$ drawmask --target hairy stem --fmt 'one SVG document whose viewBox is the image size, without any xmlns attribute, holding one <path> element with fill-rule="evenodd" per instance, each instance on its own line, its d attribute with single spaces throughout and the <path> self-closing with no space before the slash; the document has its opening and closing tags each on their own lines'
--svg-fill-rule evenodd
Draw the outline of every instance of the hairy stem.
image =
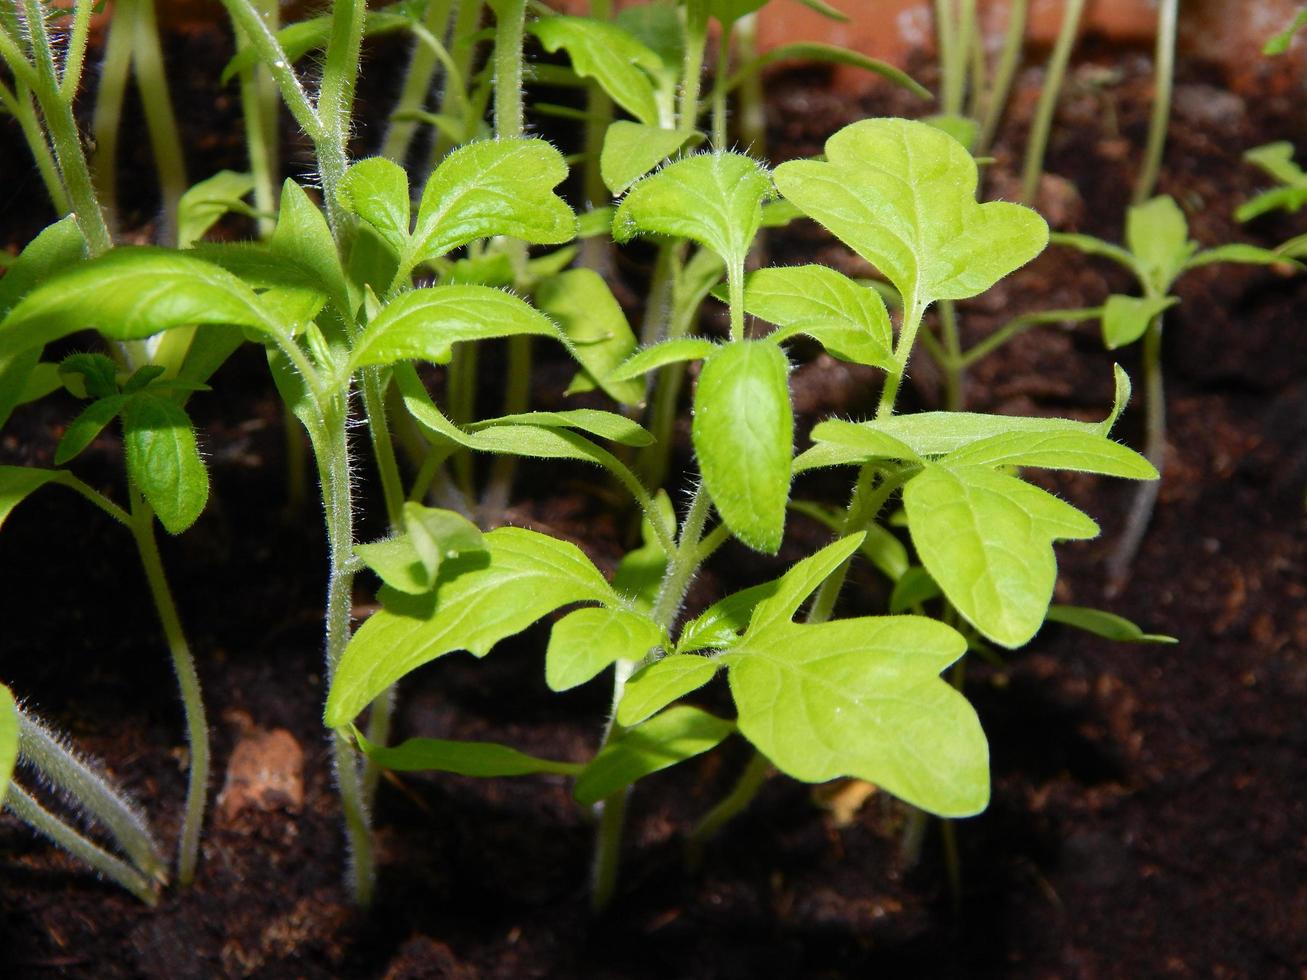
<svg viewBox="0 0 1307 980">
<path fill-rule="evenodd" d="M 1008 7 L 1008 18 L 1001 52 L 993 83 L 988 93 L 984 116 L 978 136 L 975 152 L 980 155 L 987 153 L 996 135 L 1005 110 L 1015 76 L 1020 64 L 1028 10 L 1029 0 L 1011 0 Z"/>
<path fill-rule="evenodd" d="M 1143 164 L 1133 191 L 1132 202 L 1136 206 L 1145 203 L 1152 195 L 1157 181 L 1165 145 L 1170 114 L 1174 69 L 1178 0 L 1160 0 L 1158 10 L 1158 26 L 1155 55 L 1155 85 L 1147 144 Z"/>
<path fill-rule="evenodd" d="M 188 186 L 182 143 L 170 98 L 159 34 L 154 0 L 128 0 L 135 11 L 133 26 L 132 56 L 137 87 L 145 114 L 147 128 L 160 184 L 162 223 L 158 238 L 164 244 L 175 245 L 177 240 L 178 207 L 180 199 Z"/>
<path fill-rule="evenodd" d="M 348 145 L 354 98 L 359 68 L 364 22 L 367 11 L 367 0 L 335 0 L 332 9 L 331 31 L 316 108 L 322 129 L 321 137 L 314 139 L 324 198 L 332 228 L 338 241 L 344 241 L 351 218 L 337 199 L 336 189 L 348 166 Z"/>
<path fill-rule="evenodd" d="M 708 9 L 706 0 L 687 0 L 683 18 L 683 32 L 684 46 L 678 114 L 679 129 L 685 133 L 693 133 L 697 127 L 702 72 L 707 36 Z"/>
<path fill-rule="evenodd" d="M 132 532 L 146 575 L 152 598 L 163 629 L 177 679 L 185 716 L 190 753 L 190 761 L 184 820 L 179 844 L 178 881 L 185 887 L 193 881 L 199 852 L 199 843 L 205 813 L 210 755 L 206 714 L 198 674 L 165 573 L 155 534 L 153 511 L 137 489 L 133 486 L 129 491 L 131 502 Z"/>
<path fill-rule="evenodd" d="M 731 42 L 734 26 L 734 21 L 721 27 L 711 95 L 712 147 L 719 152 L 726 151 L 728 138 L 727 127 L 727 83 L 730 65 Z"/>
<path fill-rule="evenodd" d="M 1070 57 L 1077 35 L 1085 0 L 1067 0 L 1057 38 L 1050 59 L 1028 139 L 1022 177 L 1022 201 L 1027 204 L 1032 203 L 1037 192 L 1043 168 L 1051 126 Z"/>
</svg>

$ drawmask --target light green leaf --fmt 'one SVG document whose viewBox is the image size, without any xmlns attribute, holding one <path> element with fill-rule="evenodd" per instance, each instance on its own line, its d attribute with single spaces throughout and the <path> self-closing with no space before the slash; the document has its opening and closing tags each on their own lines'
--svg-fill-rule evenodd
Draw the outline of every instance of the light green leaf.
<svg viewBox="0 0 1307 980">
<path fill-rule="evenodd" d="M 844 13 L 822 0 L 799 0 L 800 3 L 837 22 L 847 22 L 851 19 Z"/>
<path fill-rule="evenodd" d="M 1231 243 L 1200 251 L 1191 258 L 1186 265 L 1186 270 L 1213 264 L 1224 263 L 1262 265 L 1291 264 L 1283 253 L 1243 243 Z M 1307 187 L 1303 198 L 1307 202 Z"/>
<path fill-rule="evenodd" d="M 434 583 L 407 534 L 402 534 L 367 543 L 355 544 L 353 551 L 385 584 L 398 591 L 414 595 L 422 595 L 434 588 Z"/>
<path fill-rule="evenodd" d="M 517 633 L 556 608 L 575 602 L 616 603 L 612 589 L 585 555 L 572 544 L 521 528 L 503 527 L 483 535 L 486 553 L 467 555 L 444 562 L 433 594 L 421 597 L 382 593 L 384 608 L 368 619 L 352 638 L 343 655 L 330 688 L 324 718 L 327 728 L 338 728 L 348 723 L 388 686 L 424 664 L 454 651 L 466 650 L 482 658 L 501 640 Z"/>
<path fill-rule="evenodd" d="M 263 335 L 285 337 L 288 332 L 268 315 L 251 289 L 223 269 L 183 252 L 150 247 L 120 247 L 52 277 L 26 295 L 0 323 L 0 359 L 85 329 L 96 329 L 114 341 L 143 339 L 164 330 L 201 323 L 244 327 Z"/>
<path fill-rule="evenodd" d="M 884 302 L 875 291 L 861 286 L 832 269 L 817 264 L 797 267 L 763 269 L 750 274 L 746 280 L 744 302 L 746 312 L 783 328 L 769 337 L 774 342 L 780 342 L 802 332 L 815 338 L 835 356 L 848 361 L 886 368 L 893 366 L 893 332 Z"/>
<path fill-rule="evenodd" d="M 10 689 L 0 683 L 0 805 L 2 807 L 17 759 L 20 739 L 20 727 L 17 707 Z"/>
<path fill-rule="evenodd" d="M 741 18 L 757 11 L 767 4 L 770 0 L 707 0 L 707 7 L 711 15 L 724 25 L 728 27 Z"/>
<path fill-rule="evenodd" d="M 129 477 L 144 496 L 167 531 L 172 534 L 179 534 L 191 526 L 204 510 L 209 494 L 208 474 L 197 448 L 193 426 L 185 411 L 173 401 L 146 392 L 134 394 L 127 402 L 122 412 L 124 447 Z"/>
<path fill-rule="evenodd" d="M 1007 432 L 972 442 L 944 456 L 942 462 L 951 466 L 972 465 L 993 467 L 1004 466 L 1020 466 L 1089 472 L 1130 479 L 1153 480 L 1159 478 L 1156 469 L 1144 456 L 1104 436 L 1091 432 L 1064 429 L 1044 432 Z"/>
<path fill-rule="evenodd" d="M 733 645 L 747 626 L 754 609 L 763 600 L 775 594 L 781 584 L 778 578 L 736 592 L 726 596 L 714 603 L 681 630 L 676 647 L 677 654 L 706 649 L 723 650 Z"/>
<path fill-rule="evenodd" d="M 1126 246 L 1136 259 L 1141 276 L 1160 293 L 1165 293 L 1180 274 L 1197 248 L 1197 244 L 1189 240 L 1186 217 L 1170 196 L 1159 196 L 1141 205 L 1131 206 L 1126 213 Z"/>
<path fill-rule="evenodd" d="M 1103 306 L 1102 325 L 1104 344 L 1109 349 L 1116 349 L 1134 342 L 1143 336 L 1155 316 L 1180 302 L 1176 297 L 1136 297 L 1112 294 Z"/>
<path fill-rule="evenodd" d="M 543 47 L 550 53 L 565 49 L 577 75 L 583 78 L 593 78 L 614 101 L 642 123 L 654 127 L 660 121 L 653 80 L 663 67 L 659 56 L 626 30 L 615 24 L 590 18 L 567 16 L 546 16 L 529 23 L 528 30 L 539 38 Z"/>
<path fill-rule="evenodd" d="M 1294 160 L 1295 148 L 1289 141 L 1278 141 L 1247 150 L 1243 155 L 1245 160 L 1257 166 L 1272 178 L 1285 185 L 1307 188 L 1307 175 Z"/>
<path fill-rule="evenodd" d="M 68 216 L 46 227 L 25 247 L 0 278 L 0 314 L 6 313 L 31 291 L 46 280 L 85 258 L 86 244 L 74 215 Z"/>
<path fill-rule="evenodd" d="M 58 471 L 19 466 L 0 466 L 0 528 L 14 508 L 33 492 L 48 483 L 60 480 L 61 475 Z"/>
<path fill-rule="evenodd" d="M 537 411 L 499 417 L 474 423 L 469 427 L 473 432 L 490 427 L 509 425 L 526 425 L 550 428 L 571 428 L 587 432 L 617 443 L 638 448 L 653 444 L 654 439 L 651 434 L 634 420 L 612 412 L 590 409 L 577 409 L 558 412 Z"/>
<path fill-rule="evenodd" d="M 636 378 L 669 364 L 709 357 L 721 347 L 715 341 L 697 337 L 685 337 L 662 342 L 634 353 L 619 365 L 608 377 L 609 384 Z"/>
<path fill-rule="evenodd" d="M 796 564 L 781 577 L 774 593 L 756 604 L 748 625 L 750 632 L 768 630 L 773 624 L 789 622 L 802 604 L 835 571 L 850 558 L 864 540 L 863 533 L 855 533 L 836 541 Z"/>
<path fill-rule="evenodd" d="M 895 584 L 889 602 L 889 610 L 892 615 L 909 611 L 914 607 L 941 595 L 941 589 L 924 567 L 914 565 L 908 568 Z"/>
<path fill-rule="evenodd" d="M 675 701 L 708 683 L 716 673 L 719 663 L 709 658 L 695 655 L 678 654 L 665 657 L 640 669 L 627 681 L 617 713 L 617 722 L 626 727 L 635 726 Z"/>
<path fill-rule="evenodd" d="M 790 487 L 794 431 L 788 384 L 789 364 L 779 348 L 764 341 L 736 341 L 722 347 L 704 362 L 694 397 L 694 414 L 691 435 L 705 486 L 725 524 L 740 541 L 754 549 L 773 555 L 780 548 Z"/>
<path fill-rule="evenodd" d="M 479 778 L 516 776 L 541 773 L 575 775 L 583 768 L 581 764 L 550 760 L 528 755 L 510 747 L 496 743 L 414 738 L 394 747 L 379 746 L 356 734 L 360 748 L 369 759 L 381 768 L 393 771 L 438 771 Z"/>
<path fill-rule="evenodd" d="M 1236 219 L 1244 223 L 1273 210 L 1280 210 L 1290 213 L 1297 213 L 1307 202 L 1307 186 L 1301 187 L 1280 187 L 1269 190 L 1255 196 L 1235 210 Z"/>
<path fill-rule="evenodd" d="M 368 223 L 398 253 L 402 252 L 409 238 L 411 203 L 407 172 L 391 160 L 381 157 L 373 157 L 356 163 L 350 167 L 338 185 L 337 196 L 342 206 Z"/>
<path fill-rule="evenodd" d="M 1130 620 L 1109 612 L 1087 607 L 1054 604 L 1048 609 L 1047 621 L 1070 626 L 1118 642 L 1174 644 L 1179 642 L 1176 638 L 1167 635 L 1146 633 Z"/>
<path fill-rule="evenodd" d="M 1288 51 L 1296 33 L 1307 25 L 1307 8 L 1302 8 L 1298 12 L 1282 31 L 1269 38 L 1263 48 L 1263 54 L 1267 56 L 1278 56 Z"/>
<path fill-rule="evenodd" d="M 194 185 L 182 194 L 178 202 L 177 217 L 179 247 L 186 248 L 202 238 L 214 224 L 230 211 L 246 209 L 241 200 L 254 189 L 254 180 L 250 174 L 223 170 Z"/>
<path fill-rule="evenodd" d="M 838 419 L 827 419 L 813 428 L 811 436 L 816 444 L 809 452 L 817 459 L 816 449 L 828 450 L 820 456 L 820 465 L 860 464 L 878 459 L 898 460 L 910 463 L 922 462 L 917 454 L 908 444 L 878 428 L 873 428 L 871 423 L 860 424 Z M 806 468 L 812 468 L 813 464 L 809 462 Z"/>
<path fill-rule="evenodd" d="M 437 258 L 476 239 L 504 235 L 539 244 L 562 244 L 574 238 L 578 222 L 569 207 L 552 190 L 567 177 L 568 167 L 558 150 L 537 137 L 477 141 L 457 148 L 439 164 L 425 186 L 418 210 L 415 229 L 401 265 L 405 270 L 422 261 Z"/>
<path fill-rule="evenodd" d="M 805 782 L 823 782 L 843 775 L 861 778 L 928 812 L 947 817 L 970 816 L 983 810 L 989 799 L 988 745 L 975 713 L 964 697 L 938 675 L 966 651 L 965 638 L 943 624 L 919 616 L 865 617 L 810 626 L 773 621 L 756 633 L 753 627 L 725 658 L 729 664 L 729 682 L 739 713 L 739 731 L 782 771 Z"/>
<path fill-rule="evenodd" d="M 1088 235 L 1071 233 L 1052 232 L 1049 238 L 1052 244 L 1073 248 L 1085 254 L 1110 259 L 1134 273 L 1139 274 L 1135 259 L 1130 252 L 1119 246 Z"/>
<path fill-rule="evenodd" d="M 611 124 L 605 133 L 600 159 L 600 171 L 602 179 L 612 194 L 619 195 L 685 145 L 695 134 L 680 130 L 663 129 L 655 125 L 646 125 L 623 120 Z"/>
<path fill-rule="evenodd" d="M 449 360 L 453 343 L 519 335 L 538 335 L 560 339 L 559 331 L 553 322 L 519 298 L 507 292 L 485 286 L 460 285 L 432 287 L 411 290 L 385 306 L 377 317 L 369 323 L 351 355 L 349 366 L 350 373 L 364 366 L 383 366 L 410 360 L 443 363 Z"/>
<path fill-rule="evenodd" d="M 912 540 L 923 563 L 958 612 L 988 638 L 1007 648 L 1018 648 L 1035 635 L 1047 612 L 1056 578 L 1056 563 L 1052 545 L 1055 540 L 1092 538 L 1098 534 L 1098 525 L 1082 512 L 1045 491 L 987 467 L 934 464 L 908 482 L 902 492 Z"/>
<path fill-rule="evenodd" d="M 969 152 L 974 148 L 976 139 L 979 133 L 979 125 L 976 120 L 966 116 L 953 114 L 937 114 L 924 118 L 922 121 L 946 133 L 964 146 Z"/>
<path fill-rule="evenodd" d="M 756 161 L 742 154 L 720 152 L 690 156 L 676 161 L 636 183 L 621 202 L 613 220 L 613 238 L 621 244 L 641 233 L 651 233 L 687 238 L 715 251 L 731 268 L 742 264 L 761 223 L 761 202 L 773 192 L 768 172 Z"/>
<path fill-rule="evenodd" d="M 662 631 L 648 616 L 620 608 L 587 607 L 570 612 L 553 626 L 546 652 L 546 682 L 552 691 L 565 691 L 585 683 L 618 660 L 639 661 L 665 641 Z"/>
<path fill-rule="evenodd" d="M 689 706 L 675 706 L 632 728 L 624 730 L 609 742 L 578 776 L 573 792 L 575 799 L 583 805 L 590 805 L 617 793 L 642 778 L 709 751 L 735 730 L 735 724 Z"/>
<path fill-rule="evenodd" d="M 894 533 L 880 524 L 873 524 L 866 528 L 866 537 L 859 549 L 866 559 L 891 581 L 896 582 L 909 568 L 907 549 Z M 843 527 L 845 511 L 809 501 L 791 501 L 790 508 L 823 524 L 833 532 L 839 533 Z"/>
<path fill-rule="evenodd" d="M 957 140 L 924 123 L 898 119 L 869 119 L 847 126 L 826 141 L 826 161 L 794 161 L 778 166 L 774 177 L 782 194 L 870 262 L 893 283 L 900 293 L 922 307 L 937 299 L 964 299 L 979 294 L 1041 252 L 1049 237 L 1044 220 L 1033 210 L 1004 202 L 976 203 L 977 169 L 974 159 Z"/>
<path fill-rule="evenodd" d="M 405 532 L 372 543 L 355 545 L 354 551 L 387 585 L 404 593 L 420 595 L 435 589 L 439 569 L 444 560 L 485 550 L 481 532 L 467 519 L 452 511 L 430 508 L 410 501 L 405 503 L 403 513 Z"/>
<path fill-rule="evenodd" d="M 321 210 L 298 184 L 288 178 L 283 184 L 277 223 L 267 245 L 271 252 L 312 273 L 315 286 L 329 297 L 342 317 L 352 318 L 356 304 L 350 298 L 346 277 L 334 237 Z M 303 323 L 312 318 L 313 314 L 303 316 Z"/>
<path fill-rule="evenodd" d="M 586 376 L 620 404 L 637 405 L 644 401 L 645 385 L 641 379 L 633 378 L 618 382 L 610 379 L 611 372 L 636 350 L 636 339 L 620 306 L 602 277 L 592 269 L 576 268 L 562 273 L 541 283 L 536 292 L 536 301 L 541 311 L 556 321 L 564 334 L 572 342 L 574 355 L 581 364 Z"/>
</svg>

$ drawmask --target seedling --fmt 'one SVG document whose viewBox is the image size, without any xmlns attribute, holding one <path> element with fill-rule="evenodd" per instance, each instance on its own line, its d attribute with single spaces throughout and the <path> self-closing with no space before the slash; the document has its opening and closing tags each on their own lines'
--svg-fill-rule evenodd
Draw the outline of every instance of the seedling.
<svg viewBox="0 0 1307 980">
<path fill-rule="evenodd" d="M 1286 261 L 1284 255 L 1254 246 L 1236 243 L 1204 249 L 1189 238 L 1186 217 L 1172 198 L 1163 196 L 1129 209 L 1126 222 L 1125 248 L 1082 234 L 1053 234 L 1054 243 L 1073 247 L 1089 255 L 1108 258 L 1134 274 L 1143 296 L 1112 295 L 1104 305 L 1101 319 L 1104 343 L 1111 350 L 1141 341 L 1145 415 L 1145 456 L 1161 474 L 1165 460 L 1166 417 L 1161 356 L 1163 313 L 1180 302 L 1171 292 L 1178 279 L 1192 269 L 1217 263 L 1272 264 Z M 1137 489 L 1122 537 L 1107 564 L 1109 590 L 1116 592 L 1125 584 L 1132 563 L 1148 527 L 1160 484 L 1148 482 Z"/>
</svg>

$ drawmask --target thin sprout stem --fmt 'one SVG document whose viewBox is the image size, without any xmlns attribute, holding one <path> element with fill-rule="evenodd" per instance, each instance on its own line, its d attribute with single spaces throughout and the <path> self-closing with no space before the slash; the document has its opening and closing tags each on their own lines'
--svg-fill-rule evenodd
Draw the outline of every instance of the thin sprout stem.
<svg viewBox="0 0 1307 980">
<path fill-rule="evenodd" d="M 95 190 L 104 209 L 111 232 L 116 234 L 118 223 L 117 188 L 118 145 L 122 124 L 123 108 L 132 62 L 132 45 L 137 11 L 134 0 L 130 0 L 114 9 L 109 25 L 92 119 L 95 166 L 93 176 Z"/>
<path fill-rule="evenodd" d="M 992 85 L 988 93 L 984 117 L 977 140 L 976 153 L 981 156 L 987 153 L 996 135 L 1004 114 L 1015 77 L 1020 64 L 1028 10 L 1029 0 L 1012 0 L 1008 6 L 1008 17 L 1001 54 Z"/>
<path fill-rule="evenodd" d="M 239 87 L 251 173 L 253 177 L 255 207 L 261 213 L 258 222 L 259 236 L 267 239 L 275 226 L 273 215 L 277 209 L 278 135 L 277 114 L 278 106 L 275 85 L 267 66 L 260 61 L 240 72 Z M 275 31 L 279 8 L 276 0 L 262 0 L 264 18 L 274 21 L 268 25 Z M 234 22 L 237 51 L 250 49 L 251 44 L 242 28 Z M 299 424 L 292 419 L 291 424 L 296 430 Z"/>
<path fill-rule="evenodd" d="M 461 109 L 460 119 L 469 130 L 476 123 L 471 114 L 471 101 L 464 87 L 472 62 L 475 51 L 474 37 L 481 21 L 483 7 L 482 0 L 456 0 L 457 6 L 449 41 L 450 55 L 457 72 L 448 69 L 439 109 L 440 114 L 452 115 L 456 106 Z M 431 170 L 453 148 L 453 141 L 444 131 L 438 131 L 432 143 L 427 169 Z"/>
<path fill-rule="evenodd" d="M 584 135 L 585 161 L 583 175 L 584 201 L 589 208 L 600 208 L 609 202 L 610 196 L 601 171 L 600 162 L 605 135 L 614 118 L 614 104 L 602 87 L 592 81 L 588 86 Z M 610 235 L 600 235 L 584 239 L 581 244 L 581 264 L 608 278 L 613 269 L 613 250 Z M 612 0 L 590 0 L 590 18 L 606 22 L 612 18 Z"/>
<path fill-rule="evenodd" d="M 1018 316 L 961 354 L 960 361 L 963 368 L 967 368 L 995 351 L 1016 336 L 1036 326 L 1048 326 L 1099 318 L 1102 313 L 1101 307 L 1048 311 L 1040 313 Z"/>
<path fill-rule="evenodd" d="M 730 66 L 731 40 L 734 28 L 734 22 L 721 26 L 711 97 L 712 147 L 719 152 L 726 151 L 728 138 L 727 127 L 727 82 Z"/>
<path fill-rule="evenodd" d="M 1027 145 L 1022 180 L 1022 201 L 1028 205 L 1034 200 L 1043 170 L 1049 136 L 1061 89 L 1078 31 L 1085 0 L 1067 0 L 1059 30 L 1033 120 Z"/>
<path fill-rule="evenodd" d="M 691 831 L 687 841 L 688 860 L 692 868 L 700 863 L 703 846 L 717 835 L 723 827 L 748 808 L 774 770 L 766 756 L 755 750 L 731 790 L 701 818 Z"/>
<path fill-rule="evenodd" d="M 7 111 L 16 118 L 26 141 L 31 151 L 53 207 L 61 216 L 69 211 L 68 197 L 61 180 L 56 162 L 33 104 L 30 90 L 25 83 L 19 82 L 14 93 L 0 84 L 0 97 Z"/>
<path fill-rule="evenodd" d="M 750 72 L 740 85 L 737 97 L 737 115 L 739 140 L 745 151 L 757 159 L 765 159 L 767 155 L 766 110 L 762 76 L 760 72 Z M 735 32 L 739 63 L 746 64 L 758 56 L 758 23 L 760 12 L 753 12 L 738 19 Z"/>
<path fill-rule="evenodd" d="M 941 107 L 945 115 L 957 115 L 961 113 L 965 79 L 958 56 L 958 26 L 955 16 L 954 0 L 935 0 L 934 8 L 941 74 Z"/>
<path fill-rule="evenodd" d="M 100 848 L 54 814 L 47 810 L 16 783 L 10 783 L 4 805 L 22 821 L 107 878 L 125 888 L 148 906 L 156 906 L 158 899 L 157 890 L 151 881 L 130 865 Z"/>
<path fill-rule="evenodd" d="M 64 66 L 60 81 L 60 95 L 70 106 L 75 100 L 80 86 L 89 36 L 90 20 L 94 5 L 94 0 L 75 0 L 73 12 L 73 22 L 64 58 Z"/>
<path fill-rule="evenodd" d="M 275 34 L 273 26 L 264 19 L 255 0 L 222 0 L 231 18 L 243 32 L 273 77 L 287 107 L 298 124 L 315 143 L 325 135 L 322 123 L 315 108 L 310 100 Z"/>
<path fill-rule="evenodd" d="M 949 411 L 961 411 L 965 402 L 965 366 L 963 360 L 956 307 L 953 301 L 947 300 L 941 302 L 939 307 L 944 349 L 946 360 L 943 366 L 945 377 L 945 408 Z"/>
<path fill-rule="evenodd" d="M 186 720 L 190 757 L 188 788 L 178 856 L 178 882 L 185 887 L 193 881 L 199 852 L 199 842 L 205 814 L 210 755 L 206 714 L 198 674 L 165 573 L 155 534 L 153 510 L 134 486 L 129 491 L 131 502 L 132 531 L 167 643 L 177 678 Z"/>
<path fill-rule="evenodd" d="M 680 131 L 689 134 L 697 129 L 702 70 L 707 37 L 708 8 L 706 0 L 687 0 L 683 24 L 684 50 L 681 77 L 681 89 L 678 107 L 678 119 Z"/>
<path fill-rule="evenodd" d="M 136 11 L 133 23 L 132 55 L 137 87 L 141 99 L 161 189 L 163 222 L 159 238 L 166 244 L 177 244 L 178 208 L 181 197 L 188 185 L 182 143 L 170 98 L 156 15 L 155 0 L 130 0 Z"/>
<path fill-rule="evenodd" d="M 349 213 L 339 201 L 336 190 L 349 165 L 348 146 L 354 98 L 359 69 L 364 23 L 367 12 L 367 0 L 334 0 L 332 11 L 332 22 L 316 109 L 323 133 L 314 141 L 324 200 L 332 228 L 338 242 L 346 242 L 352 225 Z"/>
<path fill-rule="evenodd" d="M 1178 0 L 1160 0 L 1158 10 L 1158 26 L 1155 55 L 1155 69 L 1156 79 L 1147 144 L 1143 164 L 1133 192 L 1132 203 L 1137 206 L 1146 202 L 1153 194 L 1159 173 L 1164 151 L 1170 114 L 1174 71 Z"/>
<path fill-rule="evenodd" d="M 405 75 L 405 79 L 383 142 L 382 155 L 402 165 L 407 161 L 418 126 L 417 120 L 411 116 L 412 111 L 424 109 L 430 91 L 438 62 L 438 52 L 419 35 L 414 41 Z M 454 0 L 428 0 L 420 25 L 428 37 L 443 36 L 449 22 Z"/>
</svg>

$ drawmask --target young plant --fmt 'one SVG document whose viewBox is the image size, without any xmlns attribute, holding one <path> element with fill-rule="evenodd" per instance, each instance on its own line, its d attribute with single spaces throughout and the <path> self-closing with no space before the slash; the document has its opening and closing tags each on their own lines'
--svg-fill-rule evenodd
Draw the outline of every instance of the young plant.
<svg viewBox="0 0 1307 980">
<path fill-rule="evenodd" d="M 1114 350 L 1142 340 L 1142 360 L 1145 418 L 1145 455 L 1160 474 L 1165 467 L 1166 415 L 1161 353 L 1164 312 L 1181 301 L 1171 293 L 1177 281 L 1188 271 L 1214 263 L 1273 264 L 1286 261 L 1284 255 L 1251 245 L 1234 243 L 1203 250 L 1189 238 L 1186 217 L 1172 198 L 1164 196 L 1130 208 L 1126 217 L 1125 248 L 1089 236 L 1077 234 L 1054 234 L 1051 240 L 1094 256 L 1110 259 L 1132 273 L 1141 288 L 1142 296 L 1111 295 L 1102 309 L 1101 323 L 1105 346 Z M 1107 565 L 1109 591 L 1114 592 L 1123 587 L 1148 526 L 1157 498 L 1159 483 L 1147 483 L 1137 489 L 1123 534 Z"/>
</svg>

